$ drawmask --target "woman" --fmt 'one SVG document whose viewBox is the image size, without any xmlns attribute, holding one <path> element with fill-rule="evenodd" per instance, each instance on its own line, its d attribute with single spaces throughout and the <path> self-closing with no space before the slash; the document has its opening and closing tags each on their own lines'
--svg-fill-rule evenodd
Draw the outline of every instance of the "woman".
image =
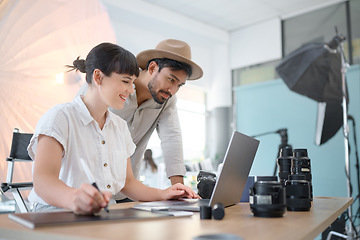
<svg viewBox="0 0 360 240">
<path fill-rule="evenodd" d="M 111 199 L 115 199 L 120 191 L 132 199 L 143 201 L 163 200 L 183 197 L 194 198 L 200 198 L 191 188 L 180 184 L 174 185 L 164 190 L 148 187 L 136 180 L 133 174 L 129 158 L 135 150 L 135 146 L 132 140 L 125 121 L 108 111 L 108 106 L 119 110 L 123 107 L 126 99 L 129 95 L 134 93 L 133 82 L 139 74 L 139 69 L 134 55 L 121 47 L 110 43 L 102 43 L 92 49 L 85 60 L 78 59 L 74 61 L 72 68 L 85 73 L 89 88 L 84 96 L 77 96 L 72 102 L 58 105 L 51 109 L 41 117 L 28 147 L 29 154 L 34 161 L 33 172 L 33 182 L 34 186 L 28 198 L 34 205 L 34 211 L 46 210 L 54 208 L 64 208 L 72 210 L 75 214 L 87 214 L 99 212 L 103 208 L 107 206 Z M 101 192 L 90 184 L 80 162 L 81 158 L 85 160 Z"/>
<path fill-rule="evenodd" d="M 148 186 L 158 187 L 158 177 L 159 179 L 158 173 L 158 169 L 157 165 L 154 161 L 152 155 L 152 150 L 150 149 L 146 149 L 144 153 L 144 157 L 140 167 L 140 179 L 142 183 Z"/>
</svg>

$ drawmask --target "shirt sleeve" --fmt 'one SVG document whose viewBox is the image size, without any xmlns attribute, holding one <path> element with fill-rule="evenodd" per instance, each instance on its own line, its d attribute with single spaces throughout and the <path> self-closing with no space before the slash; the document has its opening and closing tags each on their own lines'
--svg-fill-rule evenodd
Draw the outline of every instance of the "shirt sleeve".
<svg viewBox="0 0 360 240">
<path fill-rule="evenodd" d="M 67 150 L 67 146 L 66 142 L 68 129 L 68 123 L 67 119 L 65 115 L 58 106 L 52 108 L 41 117 L 37 125 L 33 136 L 30 141 L 28 148 L 28 153 L 31 158 L 35 161 L 35 155 L 37 147 L 38 139 L 39 135 L 44 135 L 52 137 L 58 141 L 62 145 L 64 150 L 63 155 L 64 156 Z"/>
<path fill-rule="evenodd" d="M 177 111 L 176 102 L 176 98 L 175 96 L 169 100 L 169 101 L 162 112 L 158 123 L 156 128 L 160 139 L 164 162 L 166 167 L 166 171 L 167 177 L 178 175 L 184 176 L 186 172 L 183 157 L 183 151 L 182 136 L 180 124 Z"/>
</svg>

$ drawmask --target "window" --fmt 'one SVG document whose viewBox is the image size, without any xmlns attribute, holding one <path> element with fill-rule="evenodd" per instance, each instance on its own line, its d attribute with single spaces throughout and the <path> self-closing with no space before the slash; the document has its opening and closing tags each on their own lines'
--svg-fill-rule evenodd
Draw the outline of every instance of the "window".
<svg viewBox="0 0 360 240">
<path fill-rule="evenodd" d="M 273 61 L 260 64 L 233 70 L 233 86 L 239 86 L 262 82 L 272 80 L 278 78 L 278 76 L 275 70 L 275 68 L 280 61 L 281 60 L 276 60 L 278 61 Z"/>
<path fill-rule="evenodd" d="M 345 39 L 343 45 L 345 56 L 348 62 L 354 64 L 360 64 L 360 28 L 357 26 L 360 21 L 360 1 L 356 0 L 350 0 L 349 2 L 345 2 L 327 7 L 294 17 L 283 20 L 282 24 L 283 44 L 283 56 L 286 56 L 303 45 L 310 42 L 325 43 L 330 42 L 336 34 L 335 27 L 337 27 L 339 34 L 344 34 L 348 39 L 351 35 L 351 41 Z M 233 80 L 233 86 L 240 86 L 267 81 L 279 78 L 275 69 L 280 60 L 268 62 L 233 70 L 232 74 Z M 347 31 L 350 26 L 351 32 Z M 349 49 L 349 42 L 351 42 L 351 46 Z M 350 24 L 347 23 L 349 19 Z"/>
<path fill-rule="evenodd" d="M 205 92 L 202 90 L 187 84 L 181 88 L 177 94 L 177 105 L 180 124 L 182 132 L 184 153 L 184 160 L 186 165 L 190 166 L 198 163 L 204 159 L 205 141 L 206 134 L 205 129 L 206 125 L 205 114 L 206 105 L 205 104 Z M 160 165 L 160 169 L 164 169 L 162 156 L 162 152 L 159 139 L 156 131 L 154 131 L 149 141 L 147 149 L 148 148 L 152 149 L 155 162 Z M 164 188 L 170 185 L 170 181 L 167 180 L 165 173 L 159 171 L 159 182 L 157 187 Z M 185 180 L 185 184 L 194 187 L 194 183 L 189 183 Z"/>
<path fill-rule="evenodd" d="M 302 15 L 287 19 L 283 21 L 283 55 L 285 56 L 305 44 L 310 42 L 325 43 L 330 42 L 336 34 L 335 27 L 337 27 L 339 35 L 340 33 L 347 37 L 347 40 L 343 42 L 345 56 L 348 62 L 351 58 L 354 63 L 360 64 L 360 30 L 357 23 L 360 21 L 360 1 L 352 0 L 353 1 L 345 2 L 307 13 Z M 347 3 L 349 5 L 351 32 L 348 32 L 348 22 Z M 352 42 L 351 48 L 349 48 L 349 42 Z M 349 41 L 349 36 L 351 36 L 351 41 Z"/>
</svg>

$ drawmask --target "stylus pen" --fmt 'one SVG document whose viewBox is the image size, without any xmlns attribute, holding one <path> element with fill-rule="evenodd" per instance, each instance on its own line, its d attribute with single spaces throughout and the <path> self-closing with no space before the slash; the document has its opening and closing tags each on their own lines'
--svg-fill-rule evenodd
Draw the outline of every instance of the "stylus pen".
<svg viewBox="0 0 360 240">
<path fill-rule="evenodd" d="M 87 175 L 87 177 L 93 187 L 94 186 L 100 193 L 100 191 L 95 181 L 95 180 L 88 167 L 84 160 L 81 158 L 80 157 L 80 161 L 82 165 L 86 175 Z M 105 212 L 109 212 L 107 204 L 104 208 L 107 211 Z"/>
</svg>

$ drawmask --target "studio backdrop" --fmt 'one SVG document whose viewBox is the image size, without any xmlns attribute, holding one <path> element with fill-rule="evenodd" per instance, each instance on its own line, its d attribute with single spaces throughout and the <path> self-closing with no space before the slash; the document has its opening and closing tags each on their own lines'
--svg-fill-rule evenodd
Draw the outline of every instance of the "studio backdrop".
<svg viewBox="0 0 360 240">
<path fill-rule="evenodd" d="M 5 181 L 7 164 L 5 160 L 10 152 L 13 128 L 18 128 L 23 132 L 33 133 L 39 118 L 50 108 L 56 104 L 71 101 L 83 82 L 85 77 L 75 72 L 67 73 L 65 65 L 70 64 L 79 56 L 84 59 L 91 48 L 102 42 L 111 42 L 116 43 L 115 35 L 109 20 L 108 14 L 99 0 L 61 0 L 53 1 L 33 0 L 29 1 L 15 0 L 2 0 L 0 4 L 0 105 L 0 181 Z M 31 181 L 31 167 L 15 168 L 14 181 Z"/>
</svg>

